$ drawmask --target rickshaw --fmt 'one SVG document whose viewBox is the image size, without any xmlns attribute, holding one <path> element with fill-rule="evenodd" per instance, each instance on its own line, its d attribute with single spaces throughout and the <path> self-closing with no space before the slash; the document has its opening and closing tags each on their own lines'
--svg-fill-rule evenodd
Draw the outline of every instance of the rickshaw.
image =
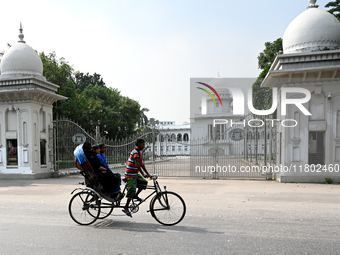
<svg viewBox="0 0 340 255">
<path fill-rule="evenodd" d="M 121 201 L 125 196 L 126 188 L 121 192 L 117 193 L 113 197 L 105 193 L 105 191 L 100 183 L 96 174 L 85 154 L 83 148 L 83 144 L 80 144 L 74 151 L 76 166 L 80 169 L 80 173 L 84 176 L 85 180 L 82 184 L 86 187 L 79 187 L 73 190 L 70 194 L 74 194 L 69 203 L 68 211 L 71 217 L 78 225 L 89 225 L 100 219 L 104 219 L 111 215 L 111 214 L 115 208 L 123 208 L 125 204 Z M 162 191 L 157 180 L 159 178 L 155 175 L 151 175 L 149 179 L 153 181 L 152 185 L 147 185 L 146 189 L 150 189 L 154 191 L 141 201 L 132 200 L 130 204 L 129 209 L 132 214 L 137 213 L 141 204 L 145 202 L 148 198 L 152 197 L 150 202 L 148 211 L 155 220 L 161 224 L 168 226 L 178 224 L 184 218 L 186 211 L 186 206 L 184 201 L 181 196 L 173 192 L 166 190 L 166 185 Z"/>
</svg>

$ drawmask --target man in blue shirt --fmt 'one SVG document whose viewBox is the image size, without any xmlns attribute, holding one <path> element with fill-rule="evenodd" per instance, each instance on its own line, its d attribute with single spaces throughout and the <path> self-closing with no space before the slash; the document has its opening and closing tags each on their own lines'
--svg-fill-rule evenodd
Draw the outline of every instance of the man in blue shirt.
<svg viewBox="0 0 340 255">
<path fill-rule="evenodd" d="M 121 175 L 118 173 L 113 172 L 109 167 L 107 163 L 107 162 L 106 158 L 104 154 L 106 151 L 106 147 L 104 143 L 98 145 L 100 151 L 97 155 L 98 158 L 103 165 L 115 175 L 115 179 L 119 180 L 118 181 L 117 186 L 118 186 L 120 191 L 121 179 Z"/>
</svg>

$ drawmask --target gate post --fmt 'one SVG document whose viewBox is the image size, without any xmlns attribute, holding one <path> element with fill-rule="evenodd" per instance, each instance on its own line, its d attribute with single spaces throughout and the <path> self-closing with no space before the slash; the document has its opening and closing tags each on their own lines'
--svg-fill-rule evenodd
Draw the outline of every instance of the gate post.
<svg viewBox="0 0 340 255">
<path fill-rule="evenodd" d="M 264 135 L 265 133 L 264 142 L 265 146 L 264 147 L 264 152 L 265 156 L 264 161 L 264 165 L 267 166 L 267 123 L 265 120 L 265 124 L 264 129 L 265 127 Z"/>
<path fill-rule="evenodd" d="M 152 125 L 152 143 L 153 149 L 152 147 L 153 156 L 152 154 L 153 162 L 153 174 L 155 174 L 155 138 L 154 129 L 154 125 Z"/>
<path fill-rule="evenodd" d="M 269 131 L 270 137 L 270 146 L 269 150 L 270 148 L 269 155 L 269 170 L 268 172 L 268 168 L 266 168 L 266 179 L 268 180 L 272 180 L 272 174 L 270 164 L 271 166 L 270 162 L 271 154 L 272 147 L 271 149 L 271 127 Z M 267 167 L 267 122 L 265 122 L 265 166 Z"/>
<path fill-rule="evenodd" d="M 246 140 L 245 151 L 246 155 L 246 161 L 249 162 L 249 152 L 248 137 L 248 129 L 247 125 L 245 130 L 246 134 L 245 133 Z"/>
<path fill-rule="evenodd" d="M 213 179 L 217 179 L 217 162 L 216 153 L 217 155 L 216 150 L 216 127 L 217 126 L 213 127 L 213 141 L 214 151 L 213 149 L 214 153 L 213 155 L 214 159 L 214 164 L 215 170 L 213 174 Z"/>
<path fill-rule="evenodd" d="M 243 148 L 244 146 L 243 151 L 243 158 L 245 162 L 246 158 L 246 139 L 245 132 L 246 134 L 245 129 L 243 129 L 244 131 L 243 144 L 244 142 L 243 146 L 244 144 Z"/>
<path fill-rule="evenodd" d="M 59 173 L 59 167 L 57 161 L 57 152 L 58 134 L 58 120 L 54 121 L 53 122 L 53 161 L 52 163 L 54 167 L 54 172 L 58 177 Z"/>
<path fill-rule="evenodd" d="M 270 149 L 269 147 L 270 151 L 269 164 L 272 165 L 272 126 L 270 126 L 270 132 L 269 130 L 270 134 L 269 132 L 270 136 L 269 138 L 270 140 Z"/>
<path fill-rule="evenodd" d="M 256 142 L 255 147 L 255 164 L 258 165 L 258 130 L 256 125 L 255 132 L 255 144 Z"/>
</svg>

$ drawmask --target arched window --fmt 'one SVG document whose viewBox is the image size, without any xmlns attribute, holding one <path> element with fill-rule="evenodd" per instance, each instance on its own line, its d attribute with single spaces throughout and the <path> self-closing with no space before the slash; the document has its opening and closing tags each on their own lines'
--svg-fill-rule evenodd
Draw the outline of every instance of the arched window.
<svg viewBox="0 0 340 255">
<path fill-rule="evenodd" d="M 176 136 L 177 135 L 173 134 L 171 136 L 171 141 L 176 141 Z"/>
<path fill-rule="evenodd" d="M 189 136 L 186 132 L 183 136 L 183 141 L 189 141 Z"/>
<path fill-rule="evenodd" d="M 177 141 L 182 141 L 182 134 L 180 133 L 178 134 L 177 135 Z"/>
<path fill-rule="evenodd" d="M 160 142 L 164 142 L 164 136 L 162 135 L 160 135 Z"/>
</svg>

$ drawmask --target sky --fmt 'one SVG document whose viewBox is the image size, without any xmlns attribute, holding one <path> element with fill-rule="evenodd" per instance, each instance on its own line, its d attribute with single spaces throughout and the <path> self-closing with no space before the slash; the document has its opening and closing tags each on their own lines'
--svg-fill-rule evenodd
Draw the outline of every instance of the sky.
<svg viewBox="0 0 340 255">
<path fill-rule="evenodd" d="M 260 0 L 231 1 L 227 0 L 101 0 L 94 1 L 86 0 L 46 0 L 14 0 L 1 2 L 0 29 L 0 52 L 7 50 L 7 43 L 13 44 L 18 41 L 19 27 L 21 21 L 26 43 L 39 52 L 56 52 L 58 58 L 63 57 L 76 71 L 100 74 L 108 87 L 117 88 L 123 96 L 127 96 L 139 102 L 142 108 L 149 108 L 148 117 L 160 120 L 174 120 L 178 124 L 189 122 L 190 112 L 190 78 L 201 78 L 215 77 L 218 70 L 221 77 L 230 78 L 256 78 L 260 72 L 257 65 L 257 56 L 264 48 L 264 43 L 282 37 L 286 28 L 292 20 L 305 10 L 309 4 L 307 0 L 288 0 L 284 1 Z M 316 3 L 323 9 L 330 0 L 320 1 Z"/>
</svg>

